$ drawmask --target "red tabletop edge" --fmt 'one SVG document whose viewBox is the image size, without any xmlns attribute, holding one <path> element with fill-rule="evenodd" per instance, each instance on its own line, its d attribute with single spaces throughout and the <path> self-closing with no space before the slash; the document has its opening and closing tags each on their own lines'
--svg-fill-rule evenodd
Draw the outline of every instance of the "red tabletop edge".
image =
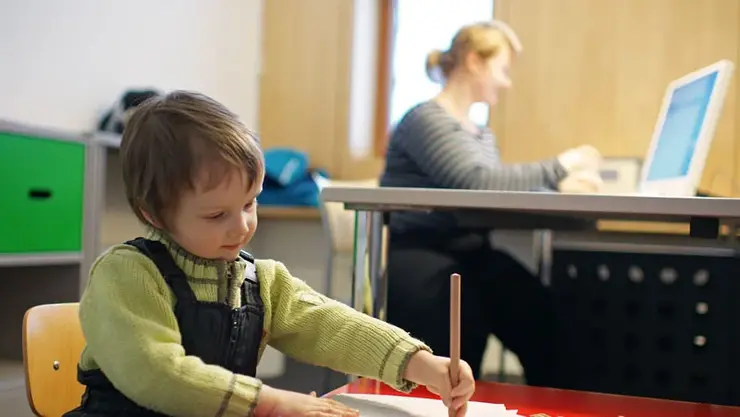
<svg viewBox="0 0 740 417">
<path fill-rule="evenodd" d="M 552 417 L 732 417 L 740 417 L 740 407 L 732 407 L 644 398 L 563 390 L 478 381 L 472 401 L 503 404 L 509 409 L 519 409 L 518 414 L 526 416 L 542 413 Z M 358 379 L 357 381 L 339 388 L 327 394 L 328 397 L 342 393 L 394 395 L 427 398 L 439 398 L 423 388 L 418 388 L 409 394 L 401 393 L 382 383 L 368 379 Z"/>
</svg>

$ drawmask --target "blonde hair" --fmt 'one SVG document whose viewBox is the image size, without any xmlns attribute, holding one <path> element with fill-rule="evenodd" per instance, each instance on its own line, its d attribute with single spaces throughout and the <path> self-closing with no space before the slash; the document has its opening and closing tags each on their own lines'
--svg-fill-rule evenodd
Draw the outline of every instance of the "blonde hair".
<svg viewBox="0 0 740 417">
<path fill-rule="evenodd" d="M 518 37 L 511 27 L 502 21 L 495 20 L 467 25 L 459 30 L 453 38 L 450 48 L 446 51 L 438 50 L 431 51 L 427 56 L 426 69 L 427 74 L 432 81 L 440 83 L 444 82 L 456 67 L 462 63 L 469 52 L 473 51 L 483 59 L 489 59 L 499 54 L 503 47 L 507 47 L 515 54 L 522 53 L 522 45 Z"/>
</svg>

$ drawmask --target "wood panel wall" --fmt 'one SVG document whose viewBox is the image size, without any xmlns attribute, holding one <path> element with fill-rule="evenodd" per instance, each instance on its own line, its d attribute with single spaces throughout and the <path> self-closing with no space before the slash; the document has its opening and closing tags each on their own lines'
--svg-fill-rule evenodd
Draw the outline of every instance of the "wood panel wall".
<svg viewBox="0 0 740 417">
<path fill-rule="evenodd" d="M 280 147 L 294 147 L 307 153 L 313 166 L 325 168 L 333 175 L 338 175 L 337 169 L 347 147 L 350 83 L 352 28 L 352 0 L 265 0 L 263 11 L 262 69 L 260 86 L 259 127 L 263 148 Z"/>
<path fill-rule="evenodd" d="M 601 149 L 605 156 L 643 156 L 648 146 L 665 88 L 669 81 L 724 57 L 740 64 L 740 0 L 496 0 L 496 16 L 512 24 L 524 42 L 524 54 L 516 60 L 513 70 L 514 87 L 493 111 L 492 126 L 498 135 L 504 159 L 509 162 L 534 160 L 551 156 L 569 147 L 589 142 Z M 326 168 L 337 177 L 351 179 L 376 176 L 383 164 L 372 155 L 360 160 L 351 160 L 348 152 L 347 125 L 351 75 L 352 0 L 271 0 L 265 2 L 264 63 L 260 107 L 260 128 L 265 146 L 293 146 L 308 152 L 314 164 Z M 702 182 L 702 189 L 724 195 L 737 195 L 740 178 L 740 122 L 738 118 L 738 70 L 732 83 Z"/>
<path fill-rule="evenodd" d="M 503 107 L 494 112 L 495 126 L 499 128 L 503 155 L 507 161 L 534 160 L 556 154 L 565 148 L 585 143 L 593 143 L 607 156 L 643 156 L 649 144 L 666 86 L 670 81 L 699 68 L 725 58 L 737 62 L 740 42 L 740 2 L 736 0 L 631 0 L 609 1 L 575 0 L 499 0 L 499 17 L 509 22 L 519 34 L 526 50 L 513 67 L 514 89 L 506 96 Z M 724 195 L 733 194 L 733 182 L 737 180 L 737 155 L 740 150 L 737 120 L 737 83 L 732 81 L 702 181 L 702 188 Z"/>
</svg>

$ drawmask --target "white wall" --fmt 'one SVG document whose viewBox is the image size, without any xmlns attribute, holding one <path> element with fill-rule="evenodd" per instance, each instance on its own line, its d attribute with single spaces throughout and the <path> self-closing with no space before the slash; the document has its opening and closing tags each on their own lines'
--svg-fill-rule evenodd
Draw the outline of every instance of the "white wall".
<svg viewBox="0 0 740 417">
<path fill-rule="evenodd" d="M 0 0 L 0 118 L 35 125 L 77 131 L 88 131 L 94 129 L 100 116 L 127 88 L 154 87 L 162 90 L 181 89 L 198 90 L 222 102 L 238 114 L 250 128 L 258 130 L 259 70 L 261 64 L 262 0 Z M 270 348 L 260 365 L 260 374 L 270 376 L 282 373 L 283 358 Z M 129 214 L 129 223 L 116 220 L 103 225 L 105 229 L 122 227 L 137 221 Z"/>
<path fill-rule="evenodd" d="M 1 0 L 0 5 L 0 118 L 39 125 L 74 130 L 91 130 L 107 107 L 127 88 L 152 86 L 165 90 L 176 89 L 195 89 L 220 100 L 241 116 L 251 128 L 257 129 L 257 115 L 260 57 L 262 0 L 67 0 L 61 1 L 39 0 Z"/>
</svg>

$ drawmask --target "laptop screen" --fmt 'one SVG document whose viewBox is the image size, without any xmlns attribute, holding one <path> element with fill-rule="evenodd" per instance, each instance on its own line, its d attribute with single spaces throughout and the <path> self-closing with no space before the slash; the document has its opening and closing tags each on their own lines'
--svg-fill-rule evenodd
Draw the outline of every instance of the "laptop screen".
<svg viewBox="0 0 740 417">
<path fill-rule="evenodd" d="M 708 107 L 718 76 L 718 71 L 714 71 L 700 78 L 679 87 L 673 91 L 664 122 L 662 126 L 657 145 L 654 150 L 651 166 L 648 168 L 647 181 L 661 180 L 687 176 L 696 145 L 705 120 Z"/>
</svg>

